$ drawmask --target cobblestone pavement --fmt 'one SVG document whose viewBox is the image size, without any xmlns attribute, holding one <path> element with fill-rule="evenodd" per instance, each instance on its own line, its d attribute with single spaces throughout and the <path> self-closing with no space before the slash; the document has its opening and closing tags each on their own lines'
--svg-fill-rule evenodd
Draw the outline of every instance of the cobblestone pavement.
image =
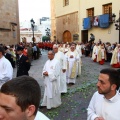
<svg viewBox="0 0 120 120">
<path fill-rule="evenodd" d="M 47 60 L 47 51 L 42 51 L 42 56 L 37 60 L 33 60 L 31 64 L 32 64 L 32 65 L 29 72 L 29 76 L 30 76 L 36 79 L 41 87 L 42 94 L 43 96 L 44 87 L 42 75 L 42 70 L 44 65 Z M 17 69 L 15 67 L 13 77 L 16 77 L 16 73 Z"/>
<path fill-rule="evenodd" d="M 81 76 L 78 77 L 75 85 L 70 86 L 69 84 L 68 89 L 68 93 L 64 95 L 62 95 L 62 105 L 56 109 L 48 110 L 45 108 L 39 110 L 41 111 L 45 114 L 52 120 L 86 120 L 86 115 L 87 117 L 86 110 L 86 109 L 92 96 L 94 91 L 96 91 L 96 85 L 95 87 L 97 80 L 98 76 L 101 69 L 105 68 L 109 68 L 111 67 L 109 63 L 107 62 L 106 61 L 104 65 L 99 65 L 98 63 L 94 63 L 91 59 L 90 57 L 84 57 L 83 55 L 82 60 L 82 72 Z M 43 67 L 47 59 L 47 51 L 42 51 L 42 56 L 37 60 L 32 61 L 32 65 L 30 70 L 29 72 L 30 76 L 31 76 L 37 80 L 41 87 L 42 92 L 42 96 L 43 96 L 44 88 L 43 79 L 41 75 Z M 14 69 L 14 78 L 16 75 L 16 69 Z"/>
</svg>

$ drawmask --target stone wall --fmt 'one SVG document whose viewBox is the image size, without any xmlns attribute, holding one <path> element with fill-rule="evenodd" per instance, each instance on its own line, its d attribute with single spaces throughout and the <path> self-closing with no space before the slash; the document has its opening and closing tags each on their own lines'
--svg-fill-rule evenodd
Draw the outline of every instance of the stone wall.
<svg viewBox="0 0 120 120">
<path fill-rule="evenodd" d="M 15 44 L 19 42 L 20 40 L 19 24 L 19 17 L 18 4 L 18 0 L 0 0 L 0 43 L 8 45 Z"/>
<path fill-rule="evenodd" d="M 75 13 L 72 13 L 62 16 L 56 18 L 56 22 L 57 36 L 57 40 L 60 42 L 64 41 L 63 40 L 63 34 L 65 31 L 69 31 L 71 34 L 71 41 L 73 41 L 73 36 L 74 34 L 78 34 L 79 30 L 78 19 L 78 12 L 73 12 Z"/>
</svg>

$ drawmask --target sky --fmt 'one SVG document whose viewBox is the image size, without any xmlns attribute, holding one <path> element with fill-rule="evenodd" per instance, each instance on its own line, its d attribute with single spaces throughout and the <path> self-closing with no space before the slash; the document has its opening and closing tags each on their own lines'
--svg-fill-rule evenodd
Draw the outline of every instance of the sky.
<svg viewBox="0 0 120 120">
<path fill-rule="evenodd" d="M 19 16 L 20 22 L 27 20 L 31 20 L 33 18 L 35 20 L 36 20 L 42 17 L 50 17 L 50 0 L 19 0 Z"/>
</svg>

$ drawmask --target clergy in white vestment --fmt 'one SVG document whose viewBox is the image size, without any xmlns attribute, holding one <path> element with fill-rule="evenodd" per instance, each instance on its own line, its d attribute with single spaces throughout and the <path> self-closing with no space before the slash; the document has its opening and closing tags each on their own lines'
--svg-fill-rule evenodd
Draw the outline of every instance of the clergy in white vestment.
<svg viewBox="0 0 120 120">
<path fill-rule="evenodd" d="M 65 54 L 67 61 L 67 76 L 66 74 L 67 78 L 67 83 L 71 83 L 75 84 L 76 80 L 77 72 L 77 66 L 78 68 L 77 64 L 78 66 L 77 61 L 78 63 L 80 58 L 78 53 L 75 49 L 75 43 L 71 43 L 70 50 Z"/>
<path fill-rule="evenodd" d="M 60 64 L 58 60 L 54 58 L 54 53 L 53 51 L 49 51 L 48 54 L 49 61 L 48 59 L 44 66 L 42 74 L 44 78 L 45 89 L 44 94 L 43 100 L 41 106 L 46 106 L 47 108 L 48 109 L 55 108 L 61 105 L 61 94 L 59 89 L 60 69 Z"/>
<path fill-rule="evenodd" d="M 66 58 L 63 52 L 59 51 L 58 50 L 58 45 L 53 44 L 55 45 L 53 45 L 53 50 L 55 53 L 55 57 L 60 63 L 60 92 L 63 93 L 67 93 L 67 89 L 66 76 L 67 62 Z"/>
<path fill-rule="evenodd" d="M 62 52 L 64 52 L 64 48 L 62 43 L 58 45 L 58 50 Z"/>
<path fill-rule="evenodd" d="M 77 61 L 78 65 L 78 69 L 77 67 L 78 71 L 77 69 L 77 75 L 80 76 L 81 75 L 81 71 L 82 61 L 81 59 L 82 55 L 82 51 L 80 43 L 79 42 L 76 46 L 76 49 L 78 53 L 80 58 L 78 62 Z"/>
<path fill-rule="evenodd" d="M 93 48 L 92 57 L 92 59 L 95 63 L 97 61 L 97 57 L 99 49 L 99 44 L 97 42 L 96 44 Z"/>
<path fill-rule="evenodd" d="M 0 46 L 0 89 L 2 85 L 3 84 L 8 81 L 12 79 L 13 75 L 13 69 L 11 64 L 4 56 L 4 48 Z"/>
<path fill-rule="evenodd" d="M 69 50 L 69 48 L 67 44 L 65 44 L 64 53 L 64 54 L 68 52 Z"/>
</svg>

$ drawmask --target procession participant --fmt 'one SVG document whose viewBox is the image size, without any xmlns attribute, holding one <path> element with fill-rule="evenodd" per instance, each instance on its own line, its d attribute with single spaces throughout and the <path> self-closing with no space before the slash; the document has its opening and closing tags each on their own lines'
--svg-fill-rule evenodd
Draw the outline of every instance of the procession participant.
<svg viewBox="0 0 120 120">
<path fill-rule="evenodd" d="M 90 43 L 86 43 L 85 46 L 85 56 L 87 56 L 85 57 L 90 56 L 90 51 L 91 47 Z"/>
<path fill-rule="evenodd" d="M 27 51 L 28 53 L 27 49 L 26 44 L 23 50 L 23 55 L 27 56 Z"/>
<path fill-rule="evenodd" d="M 99 48 L 99 44 L 97 42 L 96 44 L 93 48 L 92 56 L 92 60 L 95 62 L 97 61 L 97 57 Z"/>
<path fill-rule="evenodd" d="M 0 89 L 2 85 L 3 84 L 8 81 L 12 79 L 13 73 L 13 69 L 11 64 L 8 59 L 7 60 L 4 56 L 4 48 L 0 46 Z"/>
<path fill-rule="evenodd" d="M 65 54 L 66 56 L 68 66 L 67 69 L 67 83 L 69 84 L 70 83 L 75 84 L 76 80 L 77 72 L 77 64 L 78 66 L 77 61 L 78 63 L 80 58 L 78 53 L 75 49 L 75 43 L 71 43 L 70 48 L 70 50 Z"/>
<path fill-rule="evenodd" d="M 101 44 L 99 51 L 98 49 L 97 62 L 99 62 L 100 65 L 103 65 L 106 59 L 106 51 L 103 44 Z"/>
<path fill-rule="evenodd" d="M 120 48 L 120 44 L 118 44 L 114 50 L 112 54 L 112 57 L 110 65 L 112 65 L 113 68 L 119 68 L 120 66 L 118 60 L 119 56 L 118 58 L 119 54 L 119 52 L 118 52 Z"/>
<path fill-rule="evenodd" d="M 106 52 L 107 60 L 105 61 L 110 62 L 111 61 L 112 55 L 112 50 L 113 52 L 112 48 L 111 43 L 107 42 L 109 43 L 106 43 Z"/>
<path fill-rule="evenodd" d="M 59 46 L 58 50 L 62 52 L 64 52 L 64 48 L 62 43 L 60 43 Z"/>
<path fill-rule="evenodd" d="M 41 51 L 37 43 L 36 46 L 37 49 L 36 58 L 39 59 L 41 55 Z"/>
<path fill-rule="evenodd" d="M 18 77 L 24 75 L 29 75 L 28 71 L 30 70 L 30 63 L 28 59 L 28 57 L 23 55 L 23 47 L 19 46 L 17 48 L 17 52 L 18 56 L 17 57 L 17 62 L 16 60 L 17 64 L 17 75 L 16 76 Z"/>
<path fill-rule="evenodd" d="M 32 61 L 33 51 L 32 44 L 28 44 L 27 47 L 27 56 L 30 63 L 30 66 Z"/>
<path fill-rule="evenodd" d="M 43 100 L 41 106 L 46 106 L 47 108 L 48 109 L 55 108 L 61 105 L 61 96 L 59 88 L 60 71 L 60 64 L 58 60 L 54 58 L 54 53 L 53 51 L 49 51 L 48 54 L 49 61 L 48 59 L 44 66 L 42 74 L 44 78 L 45 89 L 44 94 Z"/>
<path fill-rule="evenodd" d="M 60 62 L 60 92 L 63 93 L 67 93 L 67 88 L 66 79 L 66 75 L 67 63 L 66 58 L 63 52 L 59 51 L 58 50 L 58 45 L 54 44 L 53 46 L 53 50 L 55 54 L 55 58 Z"/>
<path fill-rule="evenodd" d="M 14 64 L 12 56 L 9 49 L 7 49 L 9 48 L 5 46 L 4 49 L 5 50 L 4 53 L 5 58 L 9 60 L 13 68 L 14 68 Z"/>
<path fill-rule="evenodd" d="M 82 56 L 82 52 L 80 43 L 77 43 L 76 50 L 78 52 L 79 56 L 80 57 L 78 62 L 76 63 L 78 63 L 77 68 L 78 69 L 77 72 L 77 76 L 80 76 L 81 74 L 81 70 L 82 62 L 81 58 Z"/>
<path fill-rule="evenodd" d="M 68 48 L 67 44 L 65 44 L 64 53 L 64 54 L 68 52 L 69 50 L 69 46 Z"/>
<path fill-rule="evenodd" d="M 33 55 L 35 61 L 37 58 L 37 47 L 35 43 L 33 45 Z"/>
<path fill-rule="evenodd" d="M 12 56 L 13 62 L 13 66 L 11 67 L 15 68 L 16 60 L 16 55 L 14 50 L 12 46 L 9 48 L 9 49 Z"/>
<path fill-rule="evenodd" d="M 110 68 L 101 70 L 98 78 L 97 87 L 98 91 L 94 93 L 94 94 L 91 100 L 87 110 L 87 120 L 119 120 L 120 118 L 120 95 L 119 91 L 116 91 L 119 89 L 120 85 L 120 77 L 119 72 L 114 69 L 108 69 Z"/>
<path fill-rule="evenodd" d="M 39 104 L 41 97 L 41 91 L 39 85 L 35 79 L 31 77 L 27 76 L 23 76 L 15 78 L 10 81 L 9 81 L 2 85 L 0 93 L 0 120 L 34 120 L 49 120 L 44 114 L 39 111 L 38 110 Z"/>
<path fill-rule="evenodd" d="M 80 56 L 82 56 L 82 52 L 80 43 L 77 43 L 76 48 L 76 49 Z"/>
</svg>

